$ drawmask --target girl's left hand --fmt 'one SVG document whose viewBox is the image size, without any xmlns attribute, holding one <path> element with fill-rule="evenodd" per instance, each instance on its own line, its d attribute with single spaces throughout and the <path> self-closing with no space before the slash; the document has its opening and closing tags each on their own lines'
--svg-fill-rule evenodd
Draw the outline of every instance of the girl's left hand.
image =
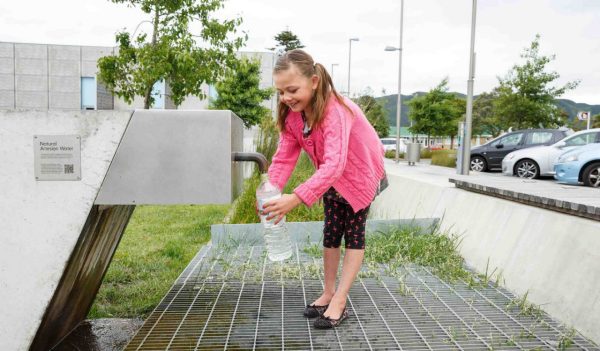
<svg viewBox="0 0 600 351">
<path fill-rule="evenodd" d="M 281 198 L 270 201 L 264 204 L 264 208 L 263 213 L 268 213 L 266 220 L 270 220 L 275 218 L 275 224 L 279 223 L 287 213 L 303 202 L 300 199 L 296 194 L 292 193 L 293 194 L 283 194 Z"/>
</svg>

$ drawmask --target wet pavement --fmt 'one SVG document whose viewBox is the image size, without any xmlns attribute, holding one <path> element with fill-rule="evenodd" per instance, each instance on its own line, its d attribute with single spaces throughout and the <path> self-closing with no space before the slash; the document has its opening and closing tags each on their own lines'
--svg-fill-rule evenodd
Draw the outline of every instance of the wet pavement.
<svg viewBox="0 0 600 351">
<path fill-rule="evenodd" d="M 127 344 L 133 337 L 143 324 L 143 319 L 130 319 L 109 318 L 105 319 L 85 320 L 58 345 L 52 351 L 119 351 L 124 349 Z"/>
</svg>

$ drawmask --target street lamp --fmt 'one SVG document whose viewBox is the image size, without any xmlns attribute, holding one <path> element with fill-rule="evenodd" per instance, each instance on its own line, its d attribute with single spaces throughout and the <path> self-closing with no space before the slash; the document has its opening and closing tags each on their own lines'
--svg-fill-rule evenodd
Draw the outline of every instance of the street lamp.
<svg viewBox="0 0 600 351">
<path fill-rule="evenodd" d="M 332 83 L 334 83 L 334 68 L 335 66 L 339 66 L 340 65 L 336 63 L 332 63 L 334 64 L 331 64 L 331 77 Z M 333 84 L 334 85 L 335 87 L 335 84 Z"/>
<path fill-rule="evenodd" d="M 462 151 L 461 155 L 462 159 L 462 165 L 459 174 L 464 175 L 469 175 L 470 165 L 470 152 L 471 146 L 472 124 L 473 94 L 473 87 L 475 72 L 475 59 L 474 44 L 475 38 L 476 16 L 476 10 L 477 0 L 473 0 L 472 5 L 472 14 L 471 33 L 469 71 L 467 95 L 465 130 L 462 145 Z"/>
<path fill-rule="evenodd" d="M 401 0 L 400 26 L 400 36 L 399 47 L 386 46 L 385 51 L 399 51 L 398 82 L 397 102 L 396 125 L 397 129 L 396 136 L 396 143 L 395 162 L 399 164 L 399 156 L 401 129 L 401 78 L 402 56 L 402 45 L 403 23 L 403 14 L 404 0 Z"/>
<path fill-rule="evenodd" d="M 133 39 L 135 36 L 135 35 L 141 24 L 146 22 L 152 24 L 152 22 L 148 20 L 144 20 L 139 23 L 138 24 L 133 32 L 133 34 L 131 36 L 132 41 Z"/>
<path fill-rule="evenodd" d="M 347 87 L 348 97 L 350 97 L 350 81 L 351 63 L 351 52 L 352 42 L 355 41 L 359 41 L 359 38 L 350 38 L 349 41 L 349 55 L 348 74 L 348 83 Z"/>
</svg>

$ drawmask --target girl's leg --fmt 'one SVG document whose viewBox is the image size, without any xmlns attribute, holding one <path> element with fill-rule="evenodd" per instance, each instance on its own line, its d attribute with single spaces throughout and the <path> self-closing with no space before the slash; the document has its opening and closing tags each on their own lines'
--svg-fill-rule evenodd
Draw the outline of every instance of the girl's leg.
<svg viewBox="0 0 600 351">
<path fill-rule="evenodd" d="M 328 308 L 323 315 L 334 319 L 339 319 L 346 305 L 347 296 L 354 281 L 361 268 L 364 256 L 365 241 L 366 219 L 370 206 L 355 213 L 348 204 L 344 217 L 345 224 L 345 245 L 346 249 L 343 264 L 342 273 L 337 290 L 332 298 Z"/>
<path fill-rule="evenodd" d="M 322 295 L 318 299 L 313 302 L 314 305 L 323 306 L 329 304 L 336 291 L 336 279 L 341 253 L 341 247 L 334 248 L 330 248 L 324 247 L 323 250 L 324 276 L 324 289 Z"/>
<path fill-rule="evenodd" d="M 330 301 L 329 306 L 324 315 L 333 319 L 339 319 L 346 305 L 347 296 L 352 285 L 362 265 L 364 254 L 364 249 L 346 249 L 344 259 L 341 278 L 338 287 Z"/>
</svg>

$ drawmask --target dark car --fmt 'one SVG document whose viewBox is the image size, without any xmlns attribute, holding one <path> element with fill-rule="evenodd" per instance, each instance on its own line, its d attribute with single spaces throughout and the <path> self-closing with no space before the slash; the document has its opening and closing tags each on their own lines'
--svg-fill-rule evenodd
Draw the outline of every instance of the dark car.
<svg viewBox="0 0 600 351">
<path fill-rule="evenodd" d="M 529 129 L 510 132 L 502 135 L 490 141 L 485 144 L 471 149 L 471 156 L 470 169 L 474 171 L 487 171 L 496 169 L 501 170 L 503 158 L 509 153 L 516 150 L 537 146 L 550 145 L 564 138 L 573 132 L 569 129 Z"/>
</svg>

